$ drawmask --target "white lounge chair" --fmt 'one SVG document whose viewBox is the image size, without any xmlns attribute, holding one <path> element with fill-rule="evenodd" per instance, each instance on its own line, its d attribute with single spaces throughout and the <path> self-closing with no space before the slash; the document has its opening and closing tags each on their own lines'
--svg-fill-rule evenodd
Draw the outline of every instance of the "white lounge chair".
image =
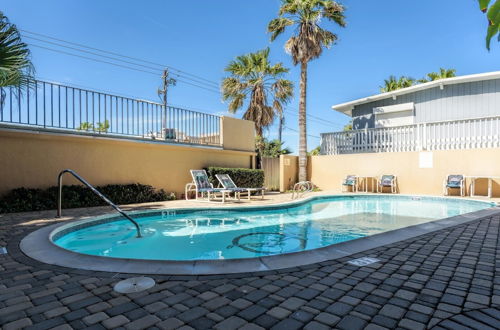
<svg viewBox="0 0 500 330">
<path fill-rule="evenodd" d="M 261 195 L 262 199 L 264 198 L 265 188 L 250 188 L 238 187 L 231 178 L 228 174 L 216 174 L 216 177 L 224 189 L 230 190 L 235 193 L 236 197 L 240 199 L 242 193 L 246 193 L 247 195 L 248 200 L 250 200 L 253 192 L 261 192 Z"/>
<path fill-rule="evenodd" d="M 448 175 L 445 179 L 443 185 L 444 193 L 445 197 L 449 195 L 449 189 L 460 189 L 460 196 L 465 196 L 465 179 L 464 175 Z"/>
<path fill-rule="evenodd" d="M 352 192 L 357 192 L 358 183 L 358 179 L 357 176 L 353 175 L 348 175 L 341 183 L 341 192 L 348 192 L 350 187 L 352 188 Z"/>
<path fill-rule="evenodd" d="M 377 192 L 383 192 L 383 188 L 387 187 L 391 189 L 391 193 L 397 193 L 397 180 L 396 176 L 392 175 L 383 175 L 379 178 L 377 186 Z"/>
<path fill-rule="evenodd" d="M 196 197 L 194 198 L 198 201 L 206 201 L 210 202 L 214 201 L 218 194 L 220 195 L 223 203 L 225 202 L 228 195 L 234 191 L 222 188 L 214 188 L 210 182 L 207 174 L 205 170 L 190 170 L 191 175 L 194 181 L 185 185 L 185 199 L 189 201 L 189 196 L 191 192 L 194 192 Z M 204 198 L 206 193 L 206 199 Z"/>
</svg>

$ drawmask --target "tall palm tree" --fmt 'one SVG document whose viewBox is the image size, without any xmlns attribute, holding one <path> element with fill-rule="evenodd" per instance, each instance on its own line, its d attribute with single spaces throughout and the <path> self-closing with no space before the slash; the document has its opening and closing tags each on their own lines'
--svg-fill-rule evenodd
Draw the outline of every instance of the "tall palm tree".
<svg viewBox="0 0 500 330">
<path fill-rule="evenodd" d="M 448 69 L 440 68 L 439 72 L 432 72 L 427 74 L 427 78 L 424 78 L 418 81 L 423 83 L 437 80 L 441 79 L 445 79 L 449 78 L 456 77 L 456 69 Z"/>
<path fill-rule="evenodd" d="M 33 71 L 33 66 L 30 60 L 30 52 L 26 44 L 22 42 L 19 31 L 14 24 L 10 23 L 7 17 L 0 11 L 0 87 L 13 86 L 26 86 L 28 83 L 28 79 Z"/>
<path fill-rule="evenodd" d="M 269 48 L 260 51 L 240 56 L 231 62 L 224 70 L 232 75 L 223 79 L 222 84 L 222 96 L 224 101 L 229 101 L 229 110 L 232 114 L 244 106 L 245 102 L 248 98 L 246 111 L 243 115 L 243 119 L 254 121 L 257 137 L 262 139 L 264 129 L 272 124 L 277 114 L 281 115 L 283 111 L 283 106 L 290 101 L 293 96 L 293 83 L 289 80 L 283 78 L 284 74 L 289 72 L 288 68 L 283 67 L 282 63 L 271 64 L 269 60 Z M 258 147 L 260 156 L 262 153 L 262 148 L 259 143 Z"/>
<path fill-rule="evenodd" d="M 416 83 L 415 79 L 406 76 L 402 76 L 398 78 L 397 78 L 393 75 L 392 74 L 389 78 L 384 80 L 384 85 L 379 89 L 382 93 L 396 90 L 409 87 L 415 84 Z"/>
<path fill-rule="evenodd" d="M 335 1 L 329 0 L 283 0 L 279 12 L 279 17 L 271 20 L 268 26 L 268 30 L 271 34 L 271 41 L 273 41 L 280 35 L 285 32 L 286 28 L 290 26 L 296 26 L 295 33 L 290 37 L 286 43 L 285 48 L 292 57 L 295 66 L 300 63 L 301 67 L 300 90 L 299 113 L 299 181 L 305 181 L 307 176 L 307 141 L 306 118 L 307 74 L 308 62 L 319 57 L 322 53 L 324 47 L 328 48 L 332 46 L 337 39 L 337 35 L 319 26 L 323 19 L 333 22 L 342 27 L 346 26 L 344 15 L 344 7 Z"/>
</svg>

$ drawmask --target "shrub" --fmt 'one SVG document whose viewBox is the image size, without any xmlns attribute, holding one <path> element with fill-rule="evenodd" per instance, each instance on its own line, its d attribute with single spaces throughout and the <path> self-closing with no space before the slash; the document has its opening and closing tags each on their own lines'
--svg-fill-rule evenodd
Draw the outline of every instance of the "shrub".
<svg viewBox="0 0 500 330">
<path fill-rule="evenodd" d="M 218 184 L 218 179 L 214 176 L 217 174 L 228 174 L 232 179 L 236 185 L 240 187 L 251 188 L 259 188 L 263 187 L 264 183 L 264 171 L 259 169 L 232 168 L 208 167 L 207 172 L 210 180 L 215 188 Z"/>
<path fill-rule="evenodd" d="M 12 190 L 4 196 L 0 198 L 0 213 L 7 213 L 57 209 L 57 195 L 58 187 L 51 187 L 46 189 L 17 188 Z M 116 204 L 127 204 L 151 202 L 163 201 L 175 199 L 175 194 L 167 194 L 163 189 L 155 190 L 152 186 L 139 184 L 127 184 L 125 185 L 108 185 L 96 187 L 96 189 Z M 63 191 L 62 208 L 72 208 L 102 206 L 107 204 L 89 189 L 83 186 L 77 185 L 63 186 Z"/>
</svg>

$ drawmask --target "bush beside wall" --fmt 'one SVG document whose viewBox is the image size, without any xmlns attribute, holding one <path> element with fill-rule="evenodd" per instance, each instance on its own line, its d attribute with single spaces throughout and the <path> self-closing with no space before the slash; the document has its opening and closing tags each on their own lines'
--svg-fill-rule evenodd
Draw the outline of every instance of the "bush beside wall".
<svg viewBox="0 0 500 330">
<path fill-rule="evenodd" d="M 228 174 L 232 179 L 238 187 L 253 188 L 262 188 L 264 184 L 264 171 L 259 169 L 233 168 L 211 167 L 207 167 L 207 173 L 210 180 L 215 187 L 217 187 L 219 183 L 215 175 L 218 174 Z"/>
<path fill-rule="evenodd" d="M 0 198 L 0 213 L 7 213 L 57 209 L 57 187 L 51 187 L 46 189 L 18 188 L 12 190 L 8 193 Z M 152 202 L 163 201 L 175 199 L 175 195 L 171 194 L 167 194 L 163 189 L 157 190 L 151 186 L 139 184 L 128 184 L 124 185 L 108 185 L 96 187 L 96 189 L 116 204 L 128 204 Z M 72 208 L 102 206 L 107 204 L 89 189 L 83 186 L 75 185 L 70 186 L 63 186 L 63 191 L 62 208 Z"/>
</svg>

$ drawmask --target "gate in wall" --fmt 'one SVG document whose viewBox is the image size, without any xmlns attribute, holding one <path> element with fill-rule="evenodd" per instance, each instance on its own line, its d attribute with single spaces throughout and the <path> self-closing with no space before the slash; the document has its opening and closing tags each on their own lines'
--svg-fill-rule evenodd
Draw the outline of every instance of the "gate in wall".
<svg viewBox="0 0 500 330">
<path fill-rule="evenodd" d="M 275 191 L 279 190 L 280 184 L 280 158 L 274 158 L 262 157 L 262 168 L 264 171 L 265 179 L 264 184 L 265 188 L 271 191 Z"/>
</svg>

